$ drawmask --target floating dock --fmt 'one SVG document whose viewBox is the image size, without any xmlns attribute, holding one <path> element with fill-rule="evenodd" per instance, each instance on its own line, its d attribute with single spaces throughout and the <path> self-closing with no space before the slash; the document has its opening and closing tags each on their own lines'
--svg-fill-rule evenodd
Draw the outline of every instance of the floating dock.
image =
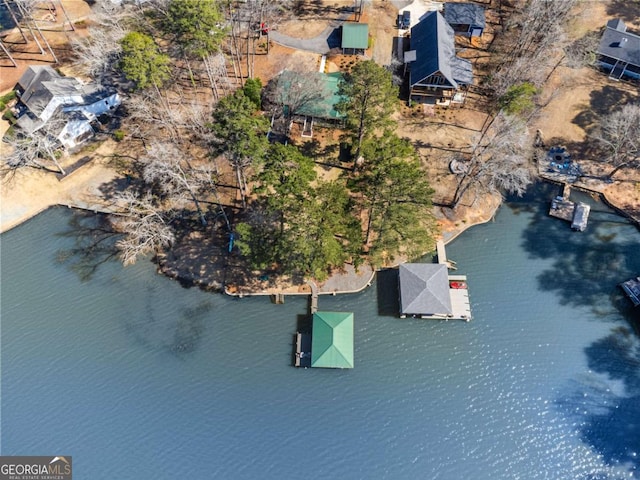
<svg viewBox="0 0 640 480">
<path fill-rule="evenodd" d="M 294 362 L 294 366 L 298 367 L 302 367 L 306 368 L 311 366 L 311 335 L 298 332 L 294 336 L 295 343 Z"/>
<path fill-rule="evenodd" d="M 571 228 L 578 231 L 584 231 L 587 226 L 590 210 L 590 206 L 582 202 L 576 203 L 569 200 L 570 192 L 570 185 L 565 184 L 562 196 L 557 196 L 552 200 L 549 215 L 569 222 L 571 223 Z"/>
<path fill-rule="evenodd" d="M 631 279 L 620 284 L 620 286 L 626 294 L 636 307 L 640 305 L 640 276 L 635 279 Z"/>
</svg>

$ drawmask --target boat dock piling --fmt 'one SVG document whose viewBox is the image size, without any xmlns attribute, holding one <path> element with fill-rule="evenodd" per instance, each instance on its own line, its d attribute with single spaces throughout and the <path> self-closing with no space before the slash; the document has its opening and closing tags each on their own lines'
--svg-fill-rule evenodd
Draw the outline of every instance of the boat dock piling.
<svg viewBox="0 0 640 480">
<path fill-rule="evenodd" d="M 271 294 L 271 299 L 272 303 L 277 304 L 284 304 L 285 302 L 285 295 L 282 293 Z"/>
</svg>

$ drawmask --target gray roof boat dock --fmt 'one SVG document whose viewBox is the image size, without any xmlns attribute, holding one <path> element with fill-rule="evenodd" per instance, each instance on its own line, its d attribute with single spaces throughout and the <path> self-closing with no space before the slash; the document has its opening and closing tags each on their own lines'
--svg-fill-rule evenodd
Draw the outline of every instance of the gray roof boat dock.
<svg viewBox="0 0 640 480">
<path fill-rule="evenodd" d="M 631 279 L 624 282 L 619 285 L 636 307 L 640 305 L 640 276 L 635 279 Z"/>
<path fill-rule="evenodd" d="M 443 241 L 437 243 L 438 264 L 420 263 L 411 263 L 399 265 L 400 311 L 401 318 L 408 316 L 446 320 L 453 319 L 471 320 L 471 312 L 467 284 L 467 277 L 463 275 L 448 275 L 448 268 L 455 268 L 455 262 L 447 259 Z"/>
<path fill-rule="evenodd" d="M 552 200 L 549 215 L 566 221 L 571 222 L 571 229 L 579 231 L 584 231 L 587 226 L 590 210 L 590 206 L 581 202 L 576 203 L 569 200 L 570 192 L 570 185 L 565 184 L 562 196 L 557 196 Z"/>
</svg>

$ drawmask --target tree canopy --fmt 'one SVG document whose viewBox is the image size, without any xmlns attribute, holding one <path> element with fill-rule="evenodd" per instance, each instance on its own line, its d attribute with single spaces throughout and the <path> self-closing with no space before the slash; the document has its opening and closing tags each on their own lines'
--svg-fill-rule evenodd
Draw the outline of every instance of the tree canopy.
<svg viewBox="0 0 640 480">
<path fill-rule="evenodd" d="M 143 33 L 135 32 L 131 32 L 124 36 L 121 42 L 122 49 L 121 68 L 127 79 L 131 80 L 135 83 L 137 88 L 143 89 L 150 86 L 160 87 L 166 81 L 170 78 L 169 57 L 161 53 L 154 41 L 151 37 Z"/>
<path fill-rule="evenodd" d="M 332 267 L 340 267 L 351 258 L 357 262 L 361 241 L 359 221 L 353 216 L 350 197 L 343 182 L 321 182 L 316 185 L 316 174 L 313 161 L 301 154 L 297 148 L 274 143 L 270 148 L 261 171 L 256 177 L 258 198 L 252 205 L 246 221 L 236 226 L 240 237 L 237 243 L 243 254 L 247 255 L 254 267 L 259 268 L 274 267 L 287 274 L 313 275 L 316 279 L 325 279 Z"/>
<path fill-rule="evenodd" d="M 433 192 L 421 169 L 413 147 L 407 140 L 401 139 L 394 134 L 389 134 L 382 138 L 368 141 L 362 146 L 363 153 L 368 160 L 359 174 L 351 180 L 352 190 L 360 194 L 358 201 L 361 208 L 365 213 L 367 221 L 365 243 L 369 248 L 369 258 L 374 265 L 383 265 L 392 260 L 397 253 L 402 253 L 411 258 L 422 254 L 432 248 L 435 225 L 431 211 L 431 199 Z"/>
<path fill-rule="evenodd" d="M 219 2 L 215 0 L 172 0 L 168 8 L 164 25 L 166 31 L 174 35 L 183 50 L 187 55 L 201 58 L 219 51 L 221 41 L 225 36 L 224 18 L 219 6 Z"/>
<path fill-rule="evenodd" d="M 607 176 L 611 177 L 621 169 L 626 167 L 637 166 L 640 162 L 640 104 L 627 104 L 620 109 L 605 116 L 601 119 L 599 128 L 597 130 L 595 137 L 608 151 L 608 155 L 606 160 L 613 168 Z"/>
<path fill-rule="evenodd" d="M 399 89 L 392 84 L 392 74 L 383 67 L 379 66 L 372 60 L 358 62 L 349 74 L 344 75 L 344 80 L 340 82 L 340 94 L 346 99 L 336 105 L 336 109 L 346 116 L 346 128 L 353 146 L 353 151 L 356 161 L 360 156 L 363 142 L 374 134 L 375 130 L 389 126 L 391 122 L 390 116 L 395 109 Z"/>
<path fill-rule="evenodd" d="M 245 171 L 248 167 L 260 164 L 268 148 L 268 141 L 266 137 L 269 127 L 269 122 L 265 117 L 258 114 L 256 106 L 251 99 L 246 96 L 242 90 L 238 90 L 232 95 L 222 98 L 214 110 L 211 128 L 216 138 L 214 145 L 217 152 L 226 155 L 236 170 L 238 184 L 244 204 L 246 197 L 247 189 Z"/>
</svg>

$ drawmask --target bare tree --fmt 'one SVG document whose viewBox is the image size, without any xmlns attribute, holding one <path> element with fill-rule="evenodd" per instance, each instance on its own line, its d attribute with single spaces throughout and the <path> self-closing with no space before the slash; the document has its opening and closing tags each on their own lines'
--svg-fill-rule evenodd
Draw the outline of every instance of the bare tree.
<svg viewBox="0 0 640 480">
<path fill-rule="evenodd" d="M 607 176 L 611 179 L 620 169 L 640 165 L 640 104 L 626 104 L 621 109 L 601 118 L 600 124 L 594 136 L 596 140 L 602 144 L 609 152 L 605 161 L 610 165 L 614 167 Z"/>
<path fill-rule="evenodd" d="M 139 256 L 158 251 L 163 248 L 167 248 L 174 242 L 175 238 L 173 231 L 166 218 L 167 214 L 154 200 L 150 194 L 139 196 L 129 189 L 117 194 L 116 202 L 123 206 L 125 213 L 121 216 L 114 216 L 111 220 L 116 230 L 122 232 L 126 235 L 115 244 L 121 253 L 121 257 L 125 265 L 133 264 Z"/>
<path fill-rule="evenodd" d="M 270 107 L 273 113 L 277 115 L 283 115 L 287 120 L 291 120 L 295 116 L 307 110 L 312 106 L 324 101 L 330 97 L 331 93 L 327 88 L 322 74 L 318 72 L 300 72 L 289 70 L 284 70 L 275 78 L 271 80 L 265 89 L 264 95 L 266 102 Z"/>
<path fill-rule="evenodd" d="M 26 132 L 19 130 L 13 135 L 3 137 L 5 145 L 2 149 L 2 165 L 0 173 L 3 178 L 8 178 L 21 168 L 28 167 L 66 174 L 58 160 L 62 150 L 58 136 L 66 123 L 65 117 L 59 112 L 50 118 L 44 126 L 36 131 Z"/>
<path fill-rule="evenodd" d="M 147 149 L 147 154 L 142 160 L 144 165 L 143 174 L 144 180 L 149 183 L 156 183 L 164 193 L 170 196 L 172 204 L 179 205 L 187 199 L 193 203 L 198 213 L 202 225 L 207 225 L 207 221 L 201 205 L 200 196 L 206 188 L 212 185 L 212 176 L 214 172 L 208 168 L 195 168 L 188 159 L 188 154 L 180 150 L 174 143 L 154 143 Z"/>
<path fill-rule="evenodd" d="M 81 37 L 75 37 L 71 39 L 72 47 L 77 58 L 75 63 L 85 75 L 95 78 L 98 82 L 103 83 L 108 73 L 112 71 L 121 51 L 120 41 L 129 32 L 129 26 L 137 16 L 137 12 L 130 9 L 117 9 L 107 4 L 110 2 L 102 2 L 92 19 L 95 26 L 89 27 L 89 36 L 85 38 Z"/>
<path fill-rule="evenodd" d="M 531 146 L 525 125 L 520 119 L 500 113 L 474 143 L 470 158 L 461 163 L 462 167 L 457 176 L 457 185 L 451 204 L 455 209 L 466 193 L 471 191 L 475 193 L 476 198 L 483 193 L 504 191 L 521 195 L 533 180 L 533 173 L 530 161 L 531 157 Z"/>
<path fill-rule="evenodd" d="M 506 28 L 505 40 L 509 42 L 496 74 L 492 76 L 492 87 L 497 97 L 501 96 L 513 85 L 525 82 L 529 82 L 539 86 L 548 77 L 550 69 L 555 69 L 564 58 L 562 49 L 567 43 L 566 27 L 573 14 L 577 0 L 556 0 L 552 1 L 542 0 L 519 0 L 518 5 L 520 13 L 511 16 Z M 555 66 L 551 65 L 555 61 Z"/>
</svg>

